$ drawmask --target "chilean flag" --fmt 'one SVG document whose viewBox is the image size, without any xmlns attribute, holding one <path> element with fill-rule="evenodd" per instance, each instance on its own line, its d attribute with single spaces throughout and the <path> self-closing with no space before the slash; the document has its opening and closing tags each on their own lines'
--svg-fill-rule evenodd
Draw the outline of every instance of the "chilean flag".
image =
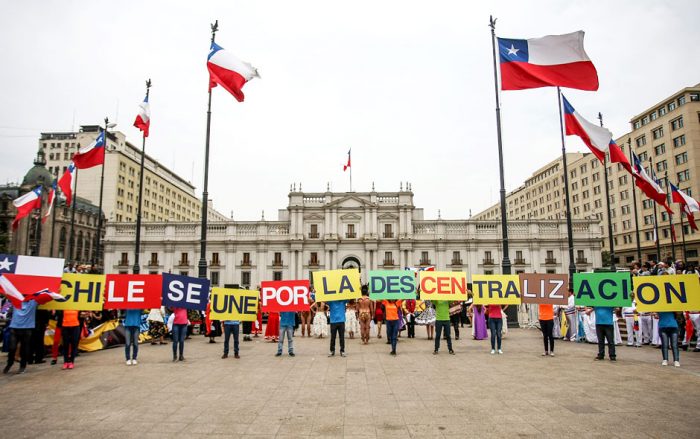
<svg viewBox="0 0 700 439">
<path fill-rule="evenodd" d="M 16 305 L 24 301 L 35 300 L 41 304 L 53 300 L 66 300 L 58 292 L 60 288 L 64 259 L 0 254 L 0 293 L 4 294 Z"/>
<path fill-rule="evenodd" d="M 633 173 L 632 167 L 627 157 L 624 153 L 621 147 L 616 144 L 612 139 L 609 144 L 610 160 L 613 163 L 618 163 L 622 165 L 628 172 L 634 176 L 634 171 Z"/>
<path fill-rule="evenodd" d="M 345 171 L 349 168 L 351 167 L 351 148 L 348 152 L 348 157 L 347 162 L 343 167 L 343 171 Z"/>
<path fill-rule="evenodd" d="M 42 220 L 42 225 L 47 220 L 49 215 L 50 215 L 55 201 L 57 190 L 57 181 L 58 180 L 54 179 L 51 190 L 50 189 L 49 196 L 48 205 L 48 209 L 46 213 L 43 217 Z"/>
<path fill-rule="evenodd" d="M 660 186 L 656 180 L 651 177 L 647 173 L 638 157 L 633 153 L 634 166 L 633 166 L 635 181 L 635 185 L 644 192 L 646 196 L 665 208 L 670 215 L 672 211 L 667 204 L 667 197 L 665 191 Z"/>
<path fill-rule="evenodd" d="M 566 98 L 562 94 L 562 98 L 564 109 L 564 118 L 566 130 L 566 135 L 575 135 L 579 136 L 597 158 L 603 163 L 612 139 L 612 133 L 607 129 L 592 123 L 583 118 L 573 107 Z"/>
<path fill-rule="evenodd" d="M 208 56 L 207 66 L 210 76 L 210 82 L 209 89 L 220 85 L 229 92 L 240 102 L 244 102 L 244 95 L 242 91 L 243 85 L 254 77 L 259 77 L 257 69 L 250 64 L 239 59 L 212 41 L 211 50 Z"/>
<path fill-rule="evenodd" d="M 71 161 L 63 176 L 58 180 L 58 185 L 63 193 L 66 197 L 66 205 L 69 206 L 72 204 L 72 191 L 74 179 L 75 179 L 76 167 L 73 161 Z"/>
<path fill-rule="evenodd" d="M 498 38 L 498 47 L 500 56 L 501 84 L 501 90 L 517 90 L 553 86 L 558 86 L 584 90 L 595 91 L 599 86 L 597 71 L 584 49 L 584 31 L 579 31 L 562 35 L 552 35 L 539 38 L 525 39 L 518 39 Z"/>
<path fill-rule="evenodd" d="M 144 137 L 149 137 L 150 117 L 150 107 L 148 99 L 149 99 L 147 94 L 144 100 L 139 106 L 139 110 L 134 123 L 134 126 L 142 131 Z"/>
<path fill-rule="evenodd" d="M 672 199 L 673 202 L 681 204 L 682 208 L 682 212 L 686 214 L 690 227 L 694 230 L 698 230 L 694 217 L 694 213 L 700 211 L 700 204 L 696 200 L 685 193 L 671 183 Z"/>
<path fill-rule="evenodd" d="M 36 208 L 41 208 L 41 193 L 42 191 L 41 186 L 37 186 L 36 188 L 13 201 L 13 205 L 17 208 L 17 214 L 12 223 L 12 228 L 13 230 L 17 229 L 20 220 L 31 213 L 30 212 Z"/>
<path fill-rule="evenodd" d="M 73 162 L 78 169 L 85 169 L 104 164 L 105 152 L 105 147 L 106 143 L 105 138 L 105 132 L 103 129 L 99 134 L 95 140 L 89 145 L 80 149 L 73 157 Z"/>
</svg>

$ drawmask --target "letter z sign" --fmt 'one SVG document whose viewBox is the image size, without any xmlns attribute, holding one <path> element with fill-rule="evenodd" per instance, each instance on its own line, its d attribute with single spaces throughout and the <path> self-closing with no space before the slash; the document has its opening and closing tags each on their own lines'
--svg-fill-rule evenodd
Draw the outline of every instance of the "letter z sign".
<svg viewBox="0 0 700 439">
<path fill-rule="evenodd" d="M 309 280 L 289 280 L 285 281 L 261 281 L 262 312 L 286 312 L 307 311 L 310 309 L 309 288 Z"/>
<path fill-rule="evenodd" d="M 170 306 L 174 307 L 205 311 L 209 298 L 210 281 L 207 279 L 203 279 L 166 273 L 162 273 L 162 277 L 163 281 L 162 286 L 162 302 L 164 306 Z"/>
</svg>

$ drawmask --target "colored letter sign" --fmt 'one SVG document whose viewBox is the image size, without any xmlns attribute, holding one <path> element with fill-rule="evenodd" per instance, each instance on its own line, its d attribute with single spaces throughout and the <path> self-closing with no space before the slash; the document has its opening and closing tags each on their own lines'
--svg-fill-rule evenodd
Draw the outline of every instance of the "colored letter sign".
<svg viewBox="0 0 700 439">
<path fill-rule="evenodd" d="M 211 296 L 210 318 L 213 320 L 227 320 L 250 321 L 257 321 L 258 296 L 258 291 L 213 287 Z"/>
<path fill-rule="evenodd" d="M 315 297 L 316 301 L 324 302 L 342 300 L 356 299 L 361 297 L 361 288 L 360 275 L 358 269 L 346 269 L 342 270 L 318 271 L 313 272 L 314 287 L 316 292 Z"/>
<path fill-rule="evenodd" d="M 522 299 L 522 303 L 528 303 L 562 305 L 568 305 L 568 275 L 564 274 L 529 274 L 519 273 L 520 285 L 520 291 Z"/>
<path fill-rule="evenodd" d="M 262 312 L 286 312 L 309 311 L 310 307 L 309 280 L 289 280 L 287 281 L 265 281 L 261 283 Z"/>
<path fill-rule="evenodd" d="M 371 300 L 412 299 L 416 299 L 416 280 L 414 272 L 406 270 L 382 270 L 378 271 L 370 271 L 369 276 L 369 296 Z"/>
<path fill-rule="evenodd" d="M 420 299 L 434 301 L 438 300 L 459 301 L 464 301 L 468 300 L 466 272 L 448 272 L 426 271 L 420 271 Z"/>
<path fill-rule="evenodd" d="M 636 308 L 638 312 L 688 311 L 700 310 L 700 282 L 697 275 L 692 274 L 684 275 L 644 276 L 638 276 L 633 278 L 636 300 Z"/>
<path fill-rule="evenodd" d="M 200 310 L 205 311 L 208 302 L 210 282 L 208 279 L 203 279 L 166 273 L 162 273 L 162 305 L 188 309 Z"/>
<path fill-rule="evenodd" d="M 76 274 L 70 273 L 65 273 L 62 277 L 59 293 L 67 299 L 63 302 L 53 300 L 39 307 L 40 309 L 55 310 L 83 310 L 87 311 L 92 310 L 98 311 L 103 309 L 103 294 L 105 283 L 105 275 Z"/>
<path fill-rule="evenodd" d="M 521 300 L 519 288 L 520 280 L 519 275 L 472 275 L 473 304 L 492 304 L 496 305 L 505 304 L 520 304 Z"/>
<path fill-rule="evenodd" d="M 158 275 L 111 274 L 106 276 L 106 281 L 104 307 L 106 309 L 143 309 L 158 308 L 161 306 L 162 284 L 162 277 Z"/>
<path fill-rule="evenodd" d="M 632 288 L 632 285 L 629 273 L 620 273 L 613 272 L 609 273 L 574 273 L 574 286 L 575 302 L 576 306 L 625 307 L 630 306 L 631 302 L 630 292 Z"/>
</svg>

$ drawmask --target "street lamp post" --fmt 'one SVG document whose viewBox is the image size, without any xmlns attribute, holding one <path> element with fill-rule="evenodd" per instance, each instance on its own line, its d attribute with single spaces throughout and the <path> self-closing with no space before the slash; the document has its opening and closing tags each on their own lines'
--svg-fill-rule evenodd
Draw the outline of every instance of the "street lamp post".
<svg viewBox="0 0 700 439">
<path fill-rule="evenodd" d="M 142 151 L 140 165 L 139 195 L 136 222 L 136 233 L 135 252 L 134 259 L 133 274 L 140 274 L 140 251 L 141 229 L 142 203 L 144 172 L 146 138 L 146 134 L 145 130 L 142 134 Z M 146 101 L 148 101 L 151 84 L 151 80 L 149 78 L 146 82 Z"/>
</svg>

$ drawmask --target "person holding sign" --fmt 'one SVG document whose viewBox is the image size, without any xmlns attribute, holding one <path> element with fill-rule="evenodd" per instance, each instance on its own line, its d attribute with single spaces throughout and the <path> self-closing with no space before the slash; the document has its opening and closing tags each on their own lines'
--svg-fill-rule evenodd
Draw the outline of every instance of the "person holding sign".
<svg viewBox="0 0 700 439">
<path fill-rule="evenodd" d="M 125 330 L 126 341 L 125 345 L 126 365 L 129 366 L 138 364 L 137 359 L 142 310 L 138 309 L 126 309 L 123 325 Z M 133 356 L 132 353 L 132 345 L 133 347 Z"/>
<path fill-rule="evenodd" d="M 345 329 L 346 313 L 345 315 L 347 300 L 337 300 L 328 302 L 330 318 L 330 347 L 329 358 L 335 355 L 336 334 L 339 338 L 340 352 L 340 357 L 346 357 L 345 350 Z"/>
<path fill-rule="evenodd" d="M 542 356 L 554 356 L 554 336 L 553 332 L 554 326 L 554 305 L 541 303 L 539 306 L 539 318 L 540 328 L 543 335 L 544 349 Z"/>
<path fill-rule="evenodd" d="M 503 354 L 501 347 L 502 342 L 503 312 L 508 306 L 503 307 L 500 305 L 487 305 L 488 325 L 490 333 L 491 350 L 490 354 L 495 354 L 497 349 L 498 354 Z"/>
<path fill-rule="evenodd" d="M 283 351 L 285 335 L 287 337 L 288 343 L 288 353 L 290 357 L 294 357 L 293 336 L 295 320 L 295 312 L 279 312 L 279 338 L 277 352 L 275 356 L 280 357 Z"/>
<path fill-rule="evenodd" d="M 173 341 L 172 345 L 173 357 L 173 362 L 178 361 L 185 361 L 184 354 L 184 345 L 187 334 L 188 320 L 187 309 L 177 307 L 173 309 L 174 318 L 172 328 L 172 337 Z M 179 356 L 177 355 L 179 349 Z"/>
<path fill-rule="evenodd" d="M 661 334 L 662 366 L 668 366 L 668 356 L 669 342 L 672 349 L 674 364 L 675 367 L 680 367 L 678 342 L 679 330 L 674 312 L 658 312 L 659 330 Z"/>
<path fill-rule="evenodd" d="M 224 334 L 224 343 L 222 359 L 228 358 L 229 350 L 229 342 L 231 335 L 233 335 L 234 347 L 234 358 L 239 360 L 239 343 L 240 321 L 236 320 L 223 320 Z"/>
<path fill-rule="evenodd" d="M 606 338 L 608 343 L 608 352 L 610 361 L 616 361 L 616 357 L 613 320 L 613 307 L 594 306 L 596 332 L 598 347 L 598 354 L 595 359 L 598 360 L 603 360 L 605 355 L 605 344 Z"/>
<path fill-rule="evenodd" d="M 80 337 L 80 330 L 81 326 L 79 311 L 75 310 L 63 310 L 62 331 L 62 335 L 64 342 L 64 363 L 62 369 L 74 369 L 74 363 L 78 348 Z"/>
<path fill-rule="evenodd" d="M 400 320 L 399 317 L 399 310 L 402 305 L 402 300 L 384 300 L 383 303 L 386 313 L 386 322 L 387 338 L 391 345 L 391 350 L 390 355 L 396 355 L 397 338 L 398 336 Z"/>
<path fill-rule="evenodd" d="M 451 302 L 442 300 L 438 300 L 434 302 L 436 316 L 435 327 L 435 338 L 433 355 L 437 355 L 440 347 L 440 343 L 442 332 L 444 331 L 449 354 L 454 355 L 455 353 L 452 348 L 452 342 L 450 332 L 450 327 L 451 323 L 450 318 L 450 310 Z"/>
</svg>

